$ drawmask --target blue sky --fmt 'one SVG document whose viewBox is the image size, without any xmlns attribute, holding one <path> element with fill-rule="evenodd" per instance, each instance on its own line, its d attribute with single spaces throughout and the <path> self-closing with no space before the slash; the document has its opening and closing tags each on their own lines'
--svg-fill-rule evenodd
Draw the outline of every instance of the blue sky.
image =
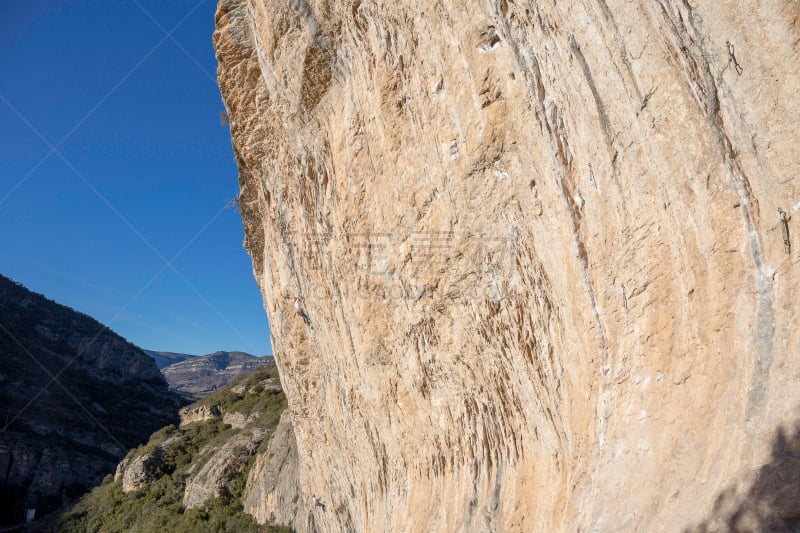
<svg viewBox="0 0 800 533">
<path fill-rule="evenodd" d="M 211 41 L 216 1 L 146 0 L 0 0 L 0 272 L 52 299 L 89 314 L 143 348 L 199 354 L 225 349 L 260 354 L 272 353 L 266 316 L 247 254 L 242 247 L 243 233 L 238 211 L 224 207 L 239 191 L 228 129 L 220 124 L 220 114 L 224 109 L 215 80 L 216 62 Z"/>
</svg>

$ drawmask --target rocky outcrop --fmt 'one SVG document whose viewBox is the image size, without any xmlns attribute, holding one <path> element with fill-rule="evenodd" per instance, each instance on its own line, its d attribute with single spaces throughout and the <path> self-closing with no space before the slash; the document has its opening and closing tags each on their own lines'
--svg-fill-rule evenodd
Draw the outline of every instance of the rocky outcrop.
<svg viewBox="0 0 800 533">
<path fill-rule="evenodd" d="M 179 438 L 173 437 L 161 443 L 151 450 L 140 454 L 129 454 L 117 467 L 114 480 L 121 481 L 121 486 L 124 493 L 135 491 L 159 479 L 165 472 L 165 464 L 164 453 L 172 446 L 178 444 Z"/>
<path fill-rule="evenodd" d="M 311 524 L 305 523 L 300 528 L 300 521 L 309 519 L 308 510 L 314 504 L 310 501 L 304 501 L 301 497 L 302 491 L 299 485 L 297 448 L 289 412 L 285 411 L 269 440 L 266 450 L 256 456 L 255 462 L 248 476 L 243 497 L 243 505 L 245 512 L 255 517 L 258 522 L 288 526 L 294 530 L 303 529 Z"/>
<path fill-rule="evenodd" d="M 187 509 L 200 507 L 207 499 L 232 493 L 231 486 L 268 433 L 267 428 L 254 427 L 242 431 L 226 441 L 218 449 L 210 450 L 212 454 L 206 463 L 186 480 L 183 504 Z"/>
<path fill-rule="evenodd" d="M 179 398 L 168 391 L 166 383 L 153 360 L 138 348 L 90 317 L 53 302 L 0 275 L 0 404 L 3 409 L 4 424 L 0 430 L 0 525 L 23 522 L 25 508 L 35 508 L 40 516 L 68 503 L 110 474 L 127 449 L 140 444 L 155 430 L 177 420 Z"/>
<path fill-rule="evenodd" d="M 231 391 L 238 394 L 242 394 L 246 391 L 250 394 L 258 394 L 264 392 L 272 394 L 282 393 L 282 389 L 279 378 L 267 378 L 252 386 L 247 387 L 243 384 L 232 387 Z"/>
<path fill-rule="evenodd" d="M 183 408 L 179 411 L 180 425 L 182 427 L 188 424 L 219 418 L 221 414 L 219 407 L 215 405 L 191 405 Z"/>
<path fill-rule="evenodd" d="M 244 428 L 246 425 L 260 416 L 260 413 L 256 412 L 248 416 L 238 412 L 234 412 L 232 413 L 225 413 L 222 418 L 223 423 L 235 428 L 240 429 Z"/>
<path fill-rule="evenodd" d="M 156 453 L 146 454 L 135 458 L 120 470 L 118 467 L 118 474 L 121 473 L 122 487 L 122 492 L 131 492 L 139 489 L 151 483 L 159 478 L 159 471 L 164 465 L 163 457 L 159 449 Z"/>
<path fill-rule="evenodd" d="M 765 466 L 772 463 L 779 434 L 794 435 L 799 401 L 798 250 L 795 228 L 800 202 L 797 124 L 800 120 L 800 5 L 790 0 L 763 2 L 624 1 L 326 2 L 319 0 L 221 0 L 215 19 L 219 85 L 226 105 L 241 188 L 239 203 L 256 278 L 261 287 L 296 437 L 301 498 L 317 493 L 329 504 L 314 524 L 321 531 L 637 531 L 686 528 L 732 520 Z M 793 511 L 764 504 L 775 523 L 791 523 Z M 308 327 L 291 305 L 296 294 L 303 295 Z M 783 501 L 767 493 L 758 502 Z"/>
</svg>

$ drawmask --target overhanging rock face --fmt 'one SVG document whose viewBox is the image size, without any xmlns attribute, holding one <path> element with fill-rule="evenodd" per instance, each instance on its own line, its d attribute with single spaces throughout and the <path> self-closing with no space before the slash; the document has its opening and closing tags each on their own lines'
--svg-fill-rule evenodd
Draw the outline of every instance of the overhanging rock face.
<svg viewBox="0 0 800 533">
<path fill-rule="evenodd" d="M 246 244 L 263 294 L 297 442 L 300 502 L 308 502 L 308 527 L 326 531 L 655 531 L 702 527 L 776 527 L 797 517 L 800 473 L 786 466 L 796 460 L 800 358 L 797 310 L 800 245 L 793 228 L 800 208 L 800 5 L 792 1 L 533 1 L 429 2 L 222 0 L 214 40 L 240 178 Z M 306 325 L 291 303 L 298 294 L 311 325 Z M 787 246 L 777 209 L 786 211 Z M 312 507 L 312 493 L 322 498 L 327 510 Z"/>
</svg>

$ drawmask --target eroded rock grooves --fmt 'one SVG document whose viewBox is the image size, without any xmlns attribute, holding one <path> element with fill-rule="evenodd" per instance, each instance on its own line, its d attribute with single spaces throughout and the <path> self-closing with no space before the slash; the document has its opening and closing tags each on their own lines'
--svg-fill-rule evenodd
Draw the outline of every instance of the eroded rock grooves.
<svg viewBox="0 0 800 533">
<path fill-rule="evenodd" d="M 637 531 L 790 524 L 800 513 L 786 502 L 785 491 L 800 489 L 800 472 L 793 471 L 771 490 L 760 468 L 800 447 L 792 438 L 799 420 L 798 245 L 786 254 L 777 209 L 798 216 L 800 163 L 800 5 L 790 0 L 721 2 L 580 0 L 573 2 L 489 1 L 473 2 L 221 0 L 214 41 L 240 179 L 240 206 L 255 274 L 261 286 L 297 443 L 300 502 L 322 495 L 328 510 L 309 509 L 294 524 L 299 530 L 342 531 Z M 295 314 L 290 297 L 302 294 L 311 327 Z M 252 508 L 261 522 L 278 513 L 265 503 Z"/>
</svg>

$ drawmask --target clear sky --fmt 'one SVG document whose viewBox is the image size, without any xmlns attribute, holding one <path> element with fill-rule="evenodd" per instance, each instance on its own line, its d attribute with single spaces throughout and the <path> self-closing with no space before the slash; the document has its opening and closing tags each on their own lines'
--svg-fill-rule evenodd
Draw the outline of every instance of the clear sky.
<svg viewBox="0 0 800 533">
<path fill-rule="evenodd" d="M 224 208 L 239 192 L 228 129 L 219 122 L 223 106 L 215 80 L 216 62 L 211 41 L 216 0 L 0 0 L 0 272 L 49 298 L 89 314 L 142 348 L 198 354 L 221 350 L 240 350 L 259 355 L 271 353 L 267 320 L 248 257 L 242 246 L 243 233 L 238 210 Z"/>
</svg>

